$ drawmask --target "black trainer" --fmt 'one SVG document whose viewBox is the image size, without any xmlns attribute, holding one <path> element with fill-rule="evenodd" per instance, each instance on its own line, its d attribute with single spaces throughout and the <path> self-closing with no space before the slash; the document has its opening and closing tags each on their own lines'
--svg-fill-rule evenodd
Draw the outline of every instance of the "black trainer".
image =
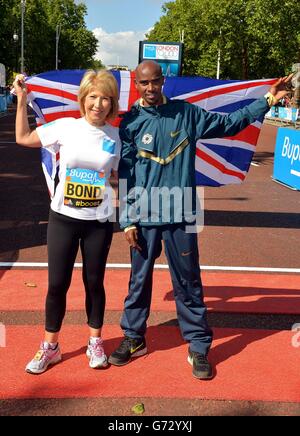
<svg viewBox="0 0 300 436">
<path fill-rule="evenodd" d="M 147 354 L 147 349 L 145 339 L 134 339 L 127 337 L 125 337 L 119 346 L 110 356 L 108 360 L 109 363 L 116 366 L 121 366 L 125 365 L 130 362 L 132 357 L 139 357 Z"/>
<path fill-rule="evenodd" d="M 212 367 L 207 358 L 205 355 L 195 352 L 194 352 L 189 349 L 189 352 L 188 361 L 193 367 L 193 376 L 199 379 L 204 380 L 211 379 L 213 378 L 213 374 Z"/>
</svg>

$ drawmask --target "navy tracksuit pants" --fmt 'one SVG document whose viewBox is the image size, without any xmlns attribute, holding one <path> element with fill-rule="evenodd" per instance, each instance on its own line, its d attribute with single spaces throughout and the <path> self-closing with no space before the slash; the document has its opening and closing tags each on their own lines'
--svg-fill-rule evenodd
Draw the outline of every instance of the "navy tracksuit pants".
<svg viewBox="0 0 300 436">
<path fill-rule="evenodd" d="M 161 253 L 163 239 L 172 280 L 178 320 L 183 338 L 190 343 L 191 350 L 203 354 L 207 354 L 212 343 L 212 332 L 207 323 L 206 307 L 203 301 L 203 291 L 200 274 L 197 234 L 185 232 L 185 225 L 173 225 L 150 227 L 139 227 L 139 245 L 143 248 L 141 252 L 135 249 L 131 250 L 132 267 L 128 295 L 125 301 L 125 307 L 121 322 L 121 326 L 126 336 L 136 339 L 143 337 L 146 331 L 146 324 L 149 317 L 152 293 L 152 282 L 154 263 Z"/>
</svg>

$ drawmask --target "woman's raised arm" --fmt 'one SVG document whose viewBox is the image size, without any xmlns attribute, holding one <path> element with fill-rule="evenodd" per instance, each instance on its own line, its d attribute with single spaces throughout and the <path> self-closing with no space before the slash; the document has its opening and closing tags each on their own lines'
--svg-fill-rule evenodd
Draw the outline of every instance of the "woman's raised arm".
<svg viewBox="0 0 300 436">
<path fill-rule="evenodd" d="M 23 75 L 18 75 L 15 80 L 13 84 L 17 98 L 17 109 L 15 130 L 16 136 L 16 141 L 18 144 L 26 147 L 37 148 L 41 147 L 42 145 L 36 130 L 31 131 L 29 126 L 27 112 L 27 92 L 25 83 L 25 79 Z"/>
</svg>

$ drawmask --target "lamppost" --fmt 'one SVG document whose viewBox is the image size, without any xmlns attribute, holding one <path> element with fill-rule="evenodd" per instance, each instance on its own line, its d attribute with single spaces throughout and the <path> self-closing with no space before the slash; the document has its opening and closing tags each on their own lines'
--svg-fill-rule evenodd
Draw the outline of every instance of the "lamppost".
<svg viewBox="0 0 300 436">
<path fill-rule="evenodd" d="M 24 19 L 26 3 L 26 0 L 21 0 L 21 72 L 24 73 Z"/>
<path fill-rule="evenodd" d="M 59 41 L 61 30 L 61 24 L 58 24 L 56 27 L 56 70 L 58 70 L 58 61 L 59 63 L 58 56 L 58 51 Z"/>
<path fill-rule="evenodd" d="M 17 55 L 18 51 L 17 46 L 18 48 L 18 43 L 19 37 L 17 33 L 16 34 L 16 30 L 13 35 L 13 37 L 15 48 L 15 72 L 18 72 L 18 57 Z"/>
<path fill-rule="evenodd" d="M 219 81 L 220 77 L 220 72 L 221 56 L 221 42 L 222 30 L 220 29 L 219 46 L 218 50 L 217 63 L 217 73 L 216 77 Z"/>
<path fill-rule="evenodd" d="M 217 64 L 217 73 L 216 77 L 219 81 L 220 77 L 220 68 L 221 54 L 221 50 L 219 47 L 218 51 Z"/>
</svg>

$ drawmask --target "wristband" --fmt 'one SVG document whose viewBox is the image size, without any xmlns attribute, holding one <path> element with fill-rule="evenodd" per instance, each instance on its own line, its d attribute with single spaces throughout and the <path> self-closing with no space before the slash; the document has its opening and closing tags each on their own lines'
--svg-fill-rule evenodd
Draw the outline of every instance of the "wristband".
<svg viewBox="0 0 300 436">
<path fill-rule="evenodd" d="M 278 101 L 275 97 L 274 95 L 269 92 L 263 97 L 265 97 L 267 101 L 269 106 L 271 107 L 277 104 L 278 102 Z"/>
<path fill-rule="evenodd" d="M 133 225 L 126 227 L 124 230 L 125 234 L 126 233 L 131 230 L 133 230 L 137 228 L 135 225 Z"/>
</svg>

